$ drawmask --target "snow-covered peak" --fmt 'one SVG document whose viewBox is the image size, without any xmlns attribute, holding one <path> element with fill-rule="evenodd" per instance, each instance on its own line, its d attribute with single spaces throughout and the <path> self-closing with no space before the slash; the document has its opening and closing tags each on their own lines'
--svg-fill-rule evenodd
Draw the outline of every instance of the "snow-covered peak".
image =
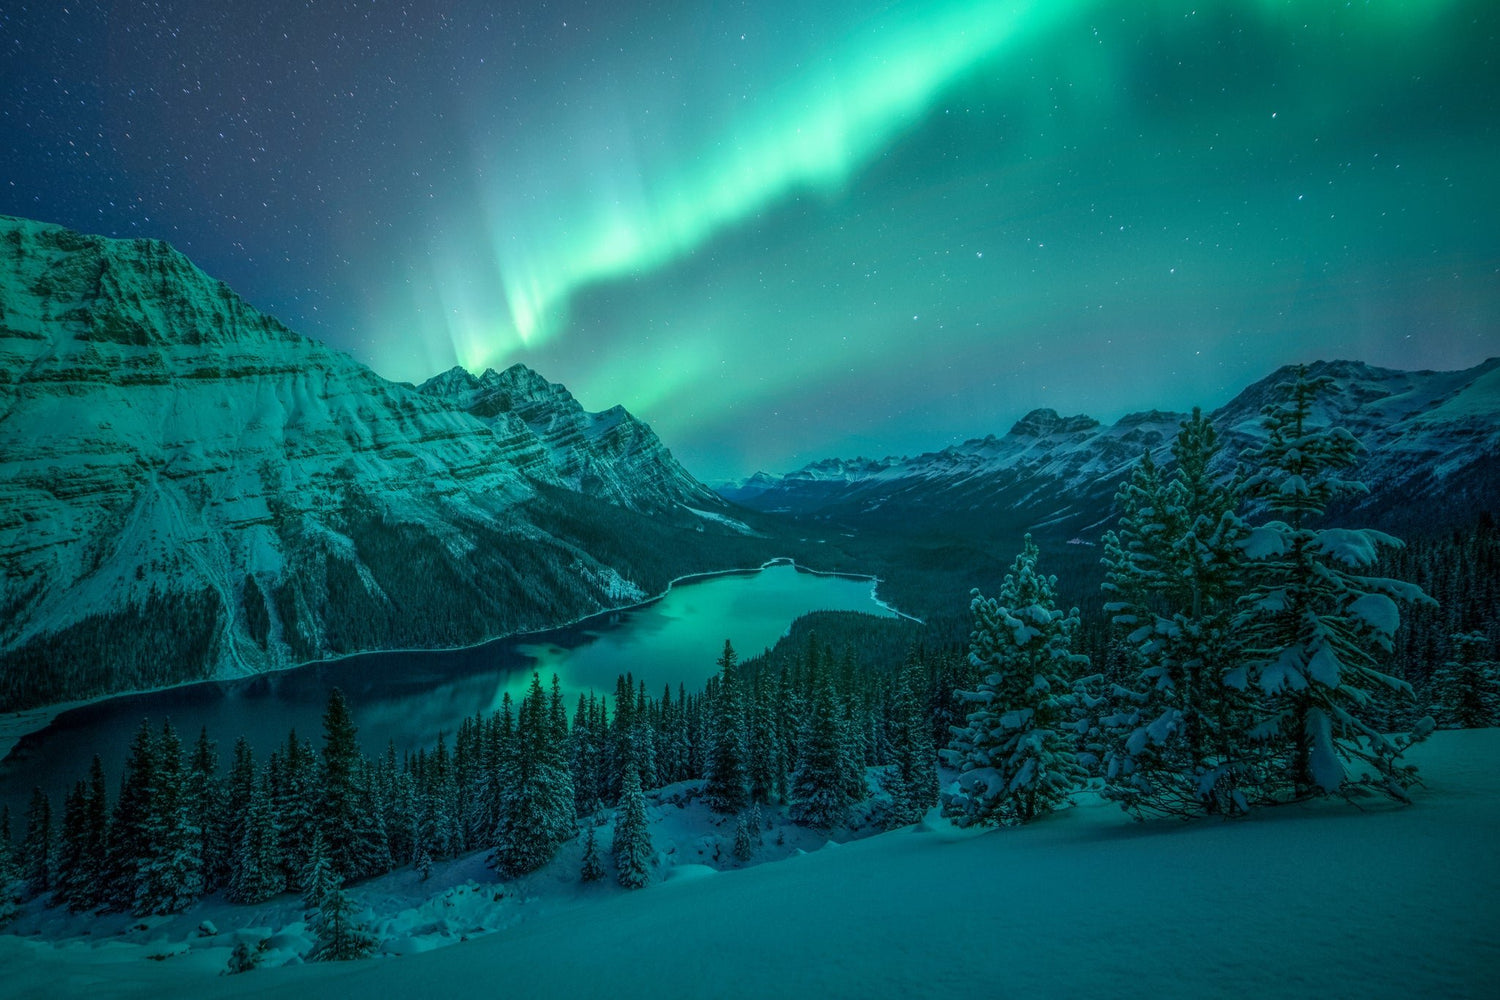
<svg viewBox="0 0 1500 1000">
<path fill-rule="evenodd" d="M 1186 415 L 1157 409 L 1131 413 L 1108 427 L 1085 415 L 1065 417 L 1046 407 L 1026 413 L 1005 435 L 976 438 L 929 453 L 883 461 L 824 459 L 772 481 L 768 478 L 724 490 L 725 495 L 752 506 L 796 512 L 878 512 L 887 518 L 912 509 L 931 514 L 1002 507 L 1032 510 L 1038 524 L 1074 519 L 1078 529 L 1107 517 L 1115 489 L 1144 452 L 1152 452 L 1159 464 L 1171 464 L 1170 445 Z M 1435 503 L 1474 504 L 1473 491 L 1493 490 L 1491 469 L 1500 457 L 1500 359 L 1491 359 L 1469 370 L 1446 372 L 1392 370 L 1354 361 L 1318 362 L 1309 366 L 1310 375 L 1333 378 L 1335 389 L 1316 398 L 1312 418 L 1314 425 L 1334 424 L 1348 428 L 1365 448 L 1359 475 L 1374 488 L 1371 495 L 1398 504 L 1408 491 L 1432 492 L 1432 476 L 1453 487 L 1439 491 Z M 1283 398 L 1282 385 L 1296 378 L 1296 366 L 1285 366 L 1256 382 L 1210 416 L 1225 443 L 1219 470 L 1228 473 L 1242 450 L 1264 440 L 1262 408 Z"/>
<path fill-rule="evenodd" d="M 552 513 L 545 529 L 529 521 L 549 497 L 582 492 L 577 510 L 601 500 L 637 511 L 669 513 L 701 527 L 680 505 L 711 510 L 719 501 L 678 465 L 647 427 L 618 409 L 587 415 L 567 391 L 521 366 L 476 376 L 456 367 L 418 388 L 385 380 L 354 359 L 286 329 L 159 241 L 102 239 L 26 220 L 0 217 L 0 608 L 0 706 L 206 676 L 240 674 L 358 648 L 449 645 L 600 608 L 612 592 L 591 582 L 620 576 L 560 532 L 572 513 Z M 62 681 L 49 664 L 89 662 Z"/>
</svg>

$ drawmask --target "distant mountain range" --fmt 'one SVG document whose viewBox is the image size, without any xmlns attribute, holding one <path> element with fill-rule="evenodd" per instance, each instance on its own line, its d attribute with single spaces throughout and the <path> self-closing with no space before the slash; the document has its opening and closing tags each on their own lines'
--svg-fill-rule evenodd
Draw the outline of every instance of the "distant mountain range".
<svg viewBox="0 0 1500 1000">
<path fill-rule="evenodd" d="M 620 408 L 589 414 L 567 391 L 522 366 L 475 376 L 456 368 L 417 387 L 387 381 L 357 362 L 262 315 L 163 242 L 109 240 L 21 219 L 0 216 L 0 709 L 206 677 L 238 676 L 356 649 L 455 645 L 520 628 L 539 627 L 638 599 L 679 573 L 724 566 L 713 541 L 743 542 L 717 513 L 724 503 L 680 466 L 650 428 Z"/>
<path fill-rule="evenodd" d="M 1028 413 L 1001 437 L 989 436 L 914 457 L 827 459 L 779 477 L 762 473 L 719 489 L 727 499 L 760 510 L 866 526 L 914 530 L 932 521 L 985 521 L 1059 537 L 1095 540 L 1111 517 L 1114 492 L 1146 450 L 1161 464 L 1171 464 L 1170 445 L 1185 414 L 1156 411 L 1134 413 L 1108 426 L 1086 416 L 1062 416 L 1047 408 Z M 1451 372 L 1390 370 L 1350 361 L 1319 362 L 1309 366 L 1312 374 L 1332 376 L 1336 387 L 1318 400 L 1314 421 L 1347 426 L 1365 447 L 1356 473 L 1371 491 L 1334 513 L 1404 530 L 1467 522 L 1480 509 L 1494 510 L 1500 497 L 1500 357 L 1468 369 Z M 1295 376 L 1288 366 L 1253 384 L 1211 415 L 1224 443 L 1218 465 L 1228 473 L 1244 448 L 1264 440 L 1260 409 L 1278 397 L 1278 386 Z"/>
</svg>

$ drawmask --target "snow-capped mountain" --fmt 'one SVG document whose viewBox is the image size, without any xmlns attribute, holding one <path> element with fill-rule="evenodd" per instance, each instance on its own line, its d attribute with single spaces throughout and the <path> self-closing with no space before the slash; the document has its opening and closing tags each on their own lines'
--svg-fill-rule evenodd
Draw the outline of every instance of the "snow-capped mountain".
<svg viewBox="0 0 1500 1000">
<path fill-rule="evenodd" d="M 463 643 L 522 627 L 537 627 L 639 597 L 662 581 L 641 578 L 624 539 L 606 564 L 576 541 L 604 502 L 702 532 L 706 522 L 677 504 L 702 508 L 718 501 L 679 466 L 648 428 L 620 408 L 588 415 L 567 392 L 520 367 L 479 377 L 451 371 L 418 390 L 382 378 L 350 357 L 298 335 L 258 312 L 163 242 L 106 240 L 35 222 L 0 216 L 0 708 L 202 677 L 240 675 L 353 649 Z"/>
<path fill-rule="evenodd" d="M 926 515 L 942 518 L 1003 512 L 1031 527 L 1086 534 L 1109 516 L 1114 492 L 1146 449 L 1162 464 L 1170 463 L 1170 445 L 1185 414 L 1155 411 L 1130 414 L 1109 427 L 1085 416 L 1064 417 L 1047 408 L 1027 414 L 1002 437 L 989 436 L 915 457 L 820 461 L 778 478 L 761 473 L 720 490 L 723 496 L 750 507 L 808 516 L 896 522 Z M 1319 398 L 1313 420 L 1349 427 L 1365 448 L 1357 474 L 1372 490 L 1352 508 L 1389 520 L 1414 512 L 1401 509 L 1420 497 L 1422 518 L 1441 520 L 1478 509 L 1500 498 L 1500 359 L 1493 359 L 1459 372 L 1399 371 L 1345 361 L 1315 363 L 1310 372 L 1334 378 L 1336 388 Z M 1222 471 L 1231 469 L 1241 450 L 1262 440 L 1261 408 L 1279 397 L 1277 387 L 1294 376 L 1289 366 L 1254 384 L 1211 415 L 1225 443 L 1220 459 Z"/>
<path fill-rule="evenodd" d="M 598 413 L 587 412 L 563 385 L 550 382 L 520 363 L 499 372 L 489 369 L 478 377 L 457 366 L 423 383 L 418 390 L 497 427 L 508 427 L 518 420 L 543 444 L 554 472 L 569 488 L 634 509 L 660 509 L 682 504 L 720 506 L 717 495 L 682 469 L 651 429 L 619 405 Z"/>
</svg>

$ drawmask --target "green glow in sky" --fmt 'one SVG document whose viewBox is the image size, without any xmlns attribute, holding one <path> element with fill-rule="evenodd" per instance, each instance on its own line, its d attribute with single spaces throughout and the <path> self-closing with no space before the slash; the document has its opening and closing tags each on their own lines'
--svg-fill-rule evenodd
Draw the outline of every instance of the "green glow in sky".
<svg viewBox="0 0 1500 1000">
<path fill-rule="evenodd" d="M 1212 4 L 941 1 L 899 4 L 769 5 L 756 17 L 639 18 L 542 72 L 527 95 L 471 94 L 472 161 L 431 216 L 417 283 L 376 299 L 377 324 L 414 316 L 420 351 L 391 340 L 391 373 L 416 379 L 455 360 L 474 370 L 523 360 L 568 385 L 591 407 L 621 401 L 644 416 L 706 476 L 840 450 L 898 450 L 996 430 L 1032 404 L 1093 411 L 1218 401 L 1278 363 L 1326 354 L 1402 363 L 1401 325 L 1419 317 L 1428 341 L 1410 356 L 1462 361 L 1483 355 L 1494 240 L 1472 222 L 1495 203 L 1481 181 L 1495 138 L 1473 93 L 1451 103 L 1444 89 L 1463 77 L 1465 3 L 1330 4 L 1253 0 Z M 1427 267 L 1451 246 L 1471 265 L 1462 288 L 1436 289 Z M 1127 376 L 1101 393 L 1098 378 Z"/>
<path fill-rule="evenodd" d="M 580 287 L 658 266 L 692 250 L 719 230 L 802 188 L 833 197 L 852 173 L 925 111 L 939 90 L 983 58 L 991 57 L 1024 28 L 1038 30 L 1070 6 L 1059 2 L 991 2 L 939 3 L 888 10 L 875 21 L 856 25 L 784 79 L 750 82 L 744 104 L 701 124 L 704 132 L 688 153 L 660 162 L 660 149 L 624 162 L 598 164 L 601 172 L 584 177 L 578 190 L 554 193 L 549 224 L 537 232 L 502 206 L 491 219 L 496 239 L 495 250 L 514 334 L 527 345 L 558 331 L 568 299 Z M 502 341 L 469 343 L 480 355 L 462 359 L 476 367 L 505 356 L 510 347 Z"/>
</svg>

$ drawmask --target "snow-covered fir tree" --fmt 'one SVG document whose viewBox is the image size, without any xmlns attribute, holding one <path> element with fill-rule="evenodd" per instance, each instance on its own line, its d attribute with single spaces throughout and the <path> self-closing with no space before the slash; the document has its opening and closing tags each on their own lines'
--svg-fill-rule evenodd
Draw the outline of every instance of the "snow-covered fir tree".
<svg viewBox="0 0 1500 1000">
<path fill-rule="evenodd" d="M 790 814 L 794 821 L 802 825 L 824 830 L 835 828 L 846 820 L 851 803 L 847 780 L 848 766 L 842 704 L 836 692 L 831 668 L 814 655 L 810 660 L 812 695 L 805 713 L 799 743 L 797 767 L 789 786 Z"/>
<path fill-rule="evenodd" d="M 737 819 L 732 851 L 735 858 L 742 863 L 749 861 L 754 852 L 754 842 L 746 815 L 742 813 Z"/>
<path fill-rule="evenodd" d="M 325 895 L 322 904 L 310 924 L 315 940 L 307 959 L 313 962 L 354 960 L 370 956 L 374 952 L 379 942 L 359 918 L 357 906 L 336 876 L 331 888 Z"/>
<path fill-rule="evenodd" d="M 1345 428 L 1313 425 L 1313 401 L 1333 383 L 1329 377 L 1311 378 L 1303 367 L 1295 380 L 1280 387 L 1286 399 L 1263 408 L 1267 441 L 1243 456 L 1253 467 L 1243 489 L 1272 519 L 1254 526 L 1243 544 L 1250 582 L 1234 624 L 1243 645 L 1243 667 L 1231 674 L 1229 684 L 1253 688 L 1258 698 L 1255 735 L 1273 754 L 1265 792 L 1273 799 L 1375 790 L 1404 801 L 1416 769 L 1400 760 L 1405 748 L 1432 728 L 1427 718 L 1410 734 L 1388 737 L 1366 719 L 1374 706 L 1394 697 L 1412 698 L 1410 685 L 1380 669 L 1379 657 L 1389 652 L 1401 618 L 1398 603 L 1430 601 L 1417 585 L 1371 575 L 1381 550 L 1401 546 L 1400 540 L 1373 529 L 1317 528 L 1313 526 L 1335 500 L 1365 491 L 1362 484 L 1342 478 L 1355 462 L 1359 445 Z"/>
<path fill-rule="evenodd" d="M 310 740 L 299 738 L 293 728 L 277 756 L 278 766 L 271 769 L 271 804 L 276 820 L 279 864 L 285 891 L 299 891 L 302 887 L 301 876 L 306 867 L 312 840 L 320 828 L 315 809 L 319 801 L 317 762 Z"/>
<path fill-rule="evenodd" d="M 1190 815 L 1201 812 L 1238 813 L 1248 808 L 1246 789 L 1255 786 L 1254 750 L 1248 738 L 1249 701 L 1242 687 L 1225 682 L 1237 677 L 1238 655 L 1233 623 L 1244 571 L 1240 545 L 1246 535 L 1235 484 L 1215 481 L 1209 470 L 1220 447 L 1213 425 L 1195 408 L 1172 445 L 1176 467 L 1164 478 L 1147 452 L 1116 496 L 1119 528 L 1104 537 L 1107 605 L 1133 674 L 1113 690 L 1119 739 L 1106 749 L 1105 794 L 1133 812 Z"/>
<path fill-rule="evenodd" d="M 973 706 L 965 727 L 955 727 L 944 760 L 961 773 L 944 798 L 944 812 L 961 825 L 1001 822 L 1026 822 L 1063 804 L 1085 777 L 1066 727 L 1073 707 L 1071 680 L 1088 658 L 1071 651 L 1072 636 L 1078 625 L 1077 611 L 1067 614 L 1055 608 L 1055 579 L 1038 572 L 1038 548 L 1028 535 L 997 598 L 983 598 L 976 589 L 971 606 L 975 621 L 969 652 L 971 666 L 982 675 L 977 690 L 961 694 Z"/>
<path fill-rule="evenodd" d="M 621 801 L 617 807 L 613 843 L 613 852 L 618 882 L 621 886 L 634 889 L 644 887 L 651 879 L 653 850 L 647 821 L 644 795 L 640 785 L 638 769 L 629 761 L 623 770 Z"/>
<path fill-rule="evenodd" d="M 583 854 L 581 859 L 580 878 L 581 882 L 593 882 L 602 879 L 604 875 L 604 869 L 599 854 L 594 822 L 589 822 L 586 830 Z"/>
<path fill-rule="evenodd" d="M 138 873 L 146 840 L 146 829 L 157 779 L 157 741 L 155 731 L 148 720 L 143 720 L 132 741 L 122 772 L 120 792 L 111 815 L 109 826 L 106 874 L 103 894 L 108 905 L 115 910 L 133 910 L 138 889 Z"/>
<path fill-rule="evenodd" d="M 14 917 L 17 912 L 22 889 L 20 861 L 11 837 L 11 817 L 9 805 L 0 806 L 0 928 L 5 927 Z"/>
<path fill-rule="evenodd" d="M 268 777 L 257 780 L 252 778 L 250 792 L 238 838 L 234 844 L 226 897 L 237 903 L 257 903 L 271 898 L 284 889 Z"/>
<path fill-rule="evenodd" d="M 554 715 L 538 674 L 533 675 L 531 689 L 520 705 L 513 750 L 508 763 L 509 778 L 501 792 L 500 817 L 494 836 L 494 862 L 503 875 L 510 878 L 537 870 L 554 856 L 559 846 L 573 834 L 576 807 L 567 760 L 566 733 L 558 734 Z"/>
<path fill-rule="evenodd" d="M 324 840 L 333 869 L 342 880 L 363 875 L 362 852 L 359 836 L 366 823 L 360 813 L 360 790 L 357 785 L 359 754 L 356 738 L 357 731 L 342 692 L 335 687 L 330 693 L 323 719 L 324 741 L 316 825 Z"/>
<path fill-rule="evenodd" d="M 108 810 L 102 761 L 97 754 L 93 757 L 88 780 L 78 782 L 65 807 L 62 839 L 57 868 L 57 901 L 76 913 L 95 908 L 105 902 L 102 889 L 107 861 Z"/>
<path fill-rule="evenodd" d="M 705 786 L 705 796 L 710 808 L 719 815 L 733 815 L 748 805 L 748 788 L 746 764 L 746 719 L 736 654 L 730 642 L 726 640 L 722 654 L 716 662 L 721 669 L 713 707 L 711 738 Z"/>
<path fill-rule="evenodd" d="M 303 906 L 307 911 L 320 910 L 328 896 L 334 889 L 338 881 L 328 857 L 321 833 L 317 832 L 314 836 L 300 879 Z"/>
<path fill-rule="evenodd" d="M 25 834 L 21 846 L 21 874 L 27 893 L 34 897 L 48 893 L 53 887 L 54 846 L 52 812 L 50 801 L 40 787 L 34 787 L 27 809 Z"/>
<path fill-rule="evenodd" d="M 892 828 L 919 822 L 930 808 L 937 803 L 939 788 L 936 770 L 936 752 L 933 743 L 926 696 L 925 671 L 914 650 L 906 659 L 899 678 L 892 708 L 892 721 L 889 740 L 894 761 L 881 780 L 892 801 L 886 824 Z"/>
<path fill-rule="evenodd" d="M 223 887 L 227 879 L 228 865 L 228 843 L 223 836 L 225 827 L 223 792 L 224 786 L 217 778 L 218 760 L 216 746 L 209 737 L 206 727 L 201 727 L 188 771 L 186 793 L 191 824 L 199 830 L 198 853 L 202 860 L 203 887 L 205 892 L 215 891 Z"/>
<path fill-rule="evenodd" d="M 144 827 L 144 844 L 138 871 L 134 910 L 139 915 L 178 913 L 202 894 L 201 832 L 192 824 L 184 772 L 181 742 L 168 721 L 163 727 L 157 750 L 156 780 Z"/>
<path fill-rule="evenodd" d="M 776 799 L 785 783 L 784 753 L 776 723 L 776 708 L 772 699 L 773 683 L 758 675 L 752 689 L 747 730 L 747 777 L 750 801 L 754 803 L 770 803 Z"/>
<path fill-rule="evenodd" d="M 1437 722 L 1447 728 L 1481 728 L 1500 724 L 1500 663 L 1485 657 L 1490 645 L 1488 637 L 1479 631 L 1451 635 L 1452 656 L 1433 672 L 1429 684 L 1432 695 L 1432 710 Z"/>
</svg>

